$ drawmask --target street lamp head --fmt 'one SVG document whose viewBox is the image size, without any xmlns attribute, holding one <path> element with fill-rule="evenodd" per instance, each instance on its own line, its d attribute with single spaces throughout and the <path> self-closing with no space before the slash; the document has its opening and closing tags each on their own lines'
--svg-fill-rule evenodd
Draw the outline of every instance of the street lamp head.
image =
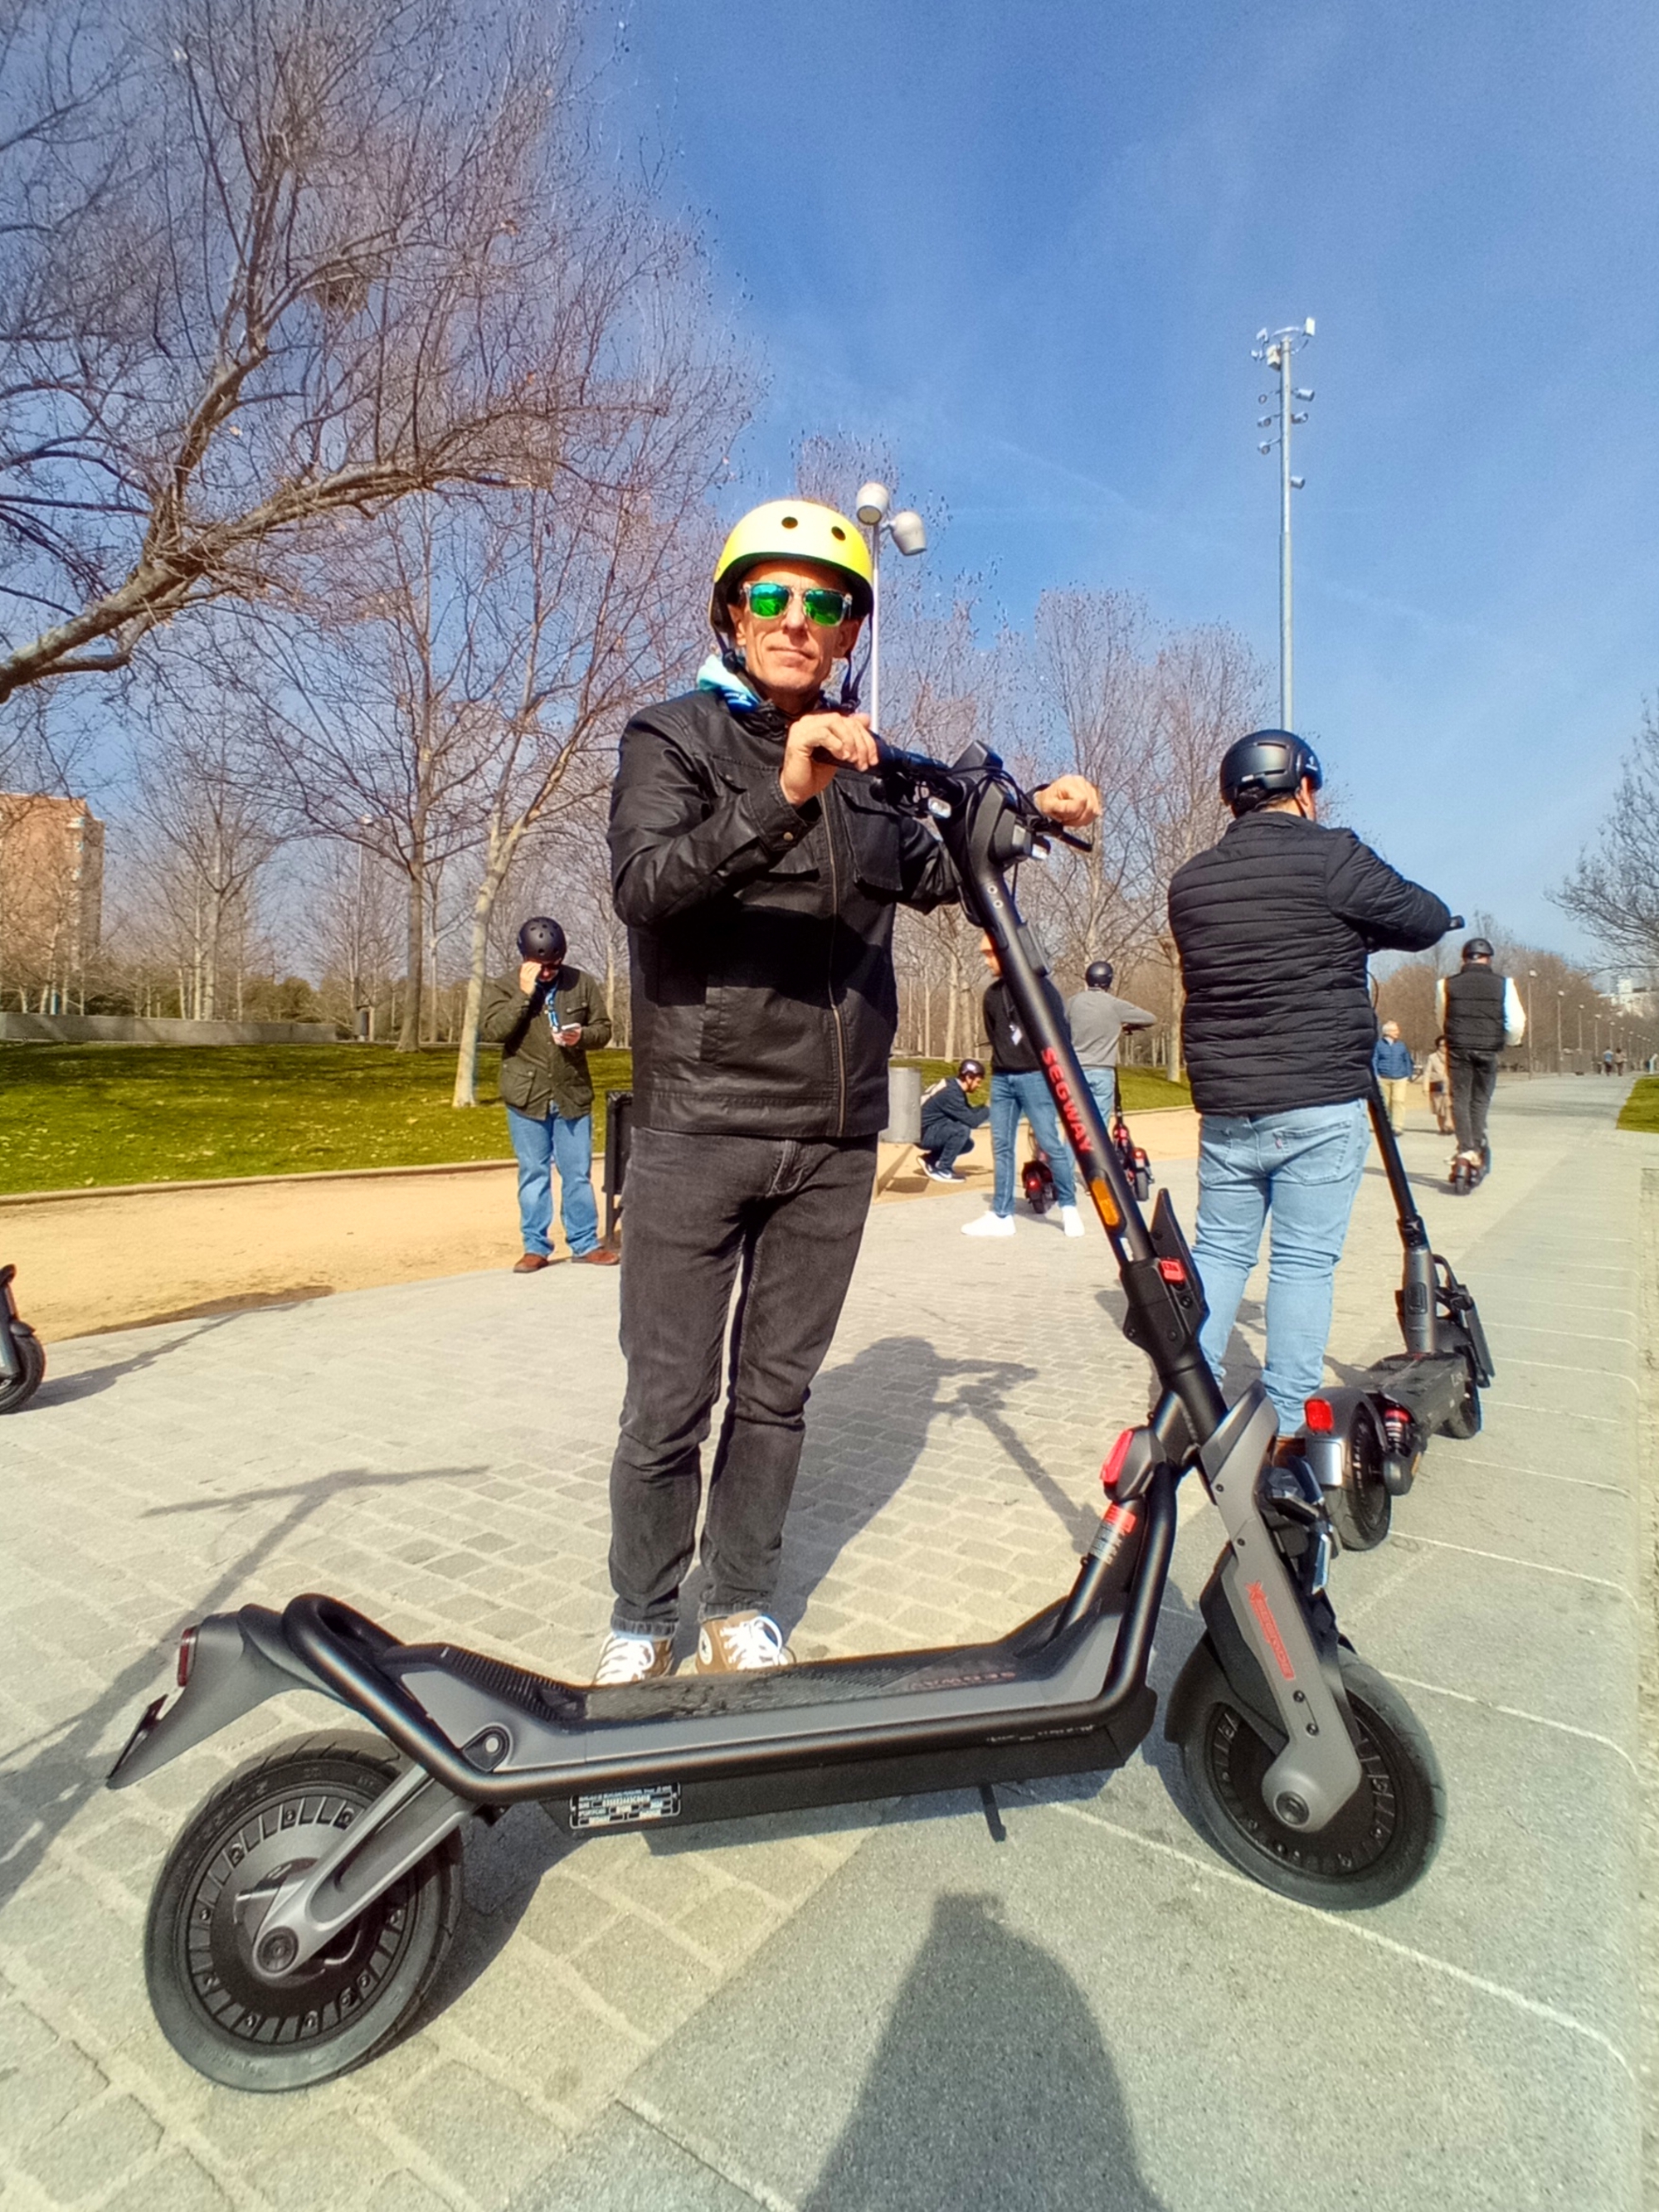
<svg viewBox="0 0 1659 2212">
<path fill-rule="evenodd" d="M 1260 443 L 1258 447 L 1258 452 L 1264 455 L 1269 453 L 1272 449 L 1272 441 L 1265 441 Z"/>
<path fill-rule="evenodd" d="M 1304 328 L 1306 337 L 1312 338 L 1316 333 L 1315 318 L 1310 317 L 1305 319 Z"/>
<path fill-rule="evenodd" d="M 890 501 L 890 494 L 887 487 L 873 480 L 863 484 L 858 492 L 854 511 L 858 520 L 866 527 L 875 527 L 886 517 Z"/>
<path fill-rule="evenodd" d="M 915 511 L 906 509 L 892 517 L 888 527 L 896 547 L 902 554 L 911 556 L 921 554 L 927 547 L 926 528 L 921 517 Z"/>
<path fill-rule="evenodd" d="M 1305 487 L 1305 479 L 1301 477 L 1293 475 L 1289 479 L 1291 486 L 1293 489 L 1298 490 Z"/>
<path fill-rule="evenodd" d="M 1301 402 L 1310 402 L 1316 397 L 1313 389 L 1297 389 L 1293 392 L 1292 397 Z"/>
</svg>

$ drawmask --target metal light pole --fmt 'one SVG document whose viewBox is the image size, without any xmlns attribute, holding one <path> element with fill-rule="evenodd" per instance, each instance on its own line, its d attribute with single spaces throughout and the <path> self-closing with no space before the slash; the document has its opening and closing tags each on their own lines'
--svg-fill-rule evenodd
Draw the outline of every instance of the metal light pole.
<svg viewBox="0 0 1659 2212">
<path fill-rule="evenodd" d="M 1563 1050 L 1562 1030 L 1563 1003 L 1565 996 L 1565 989 L 1557 989 L 1557 1061 L 1556 1073 L 1558 1076 L 1563 1072 Z"/>
<path fill-rule="evenodd" d="M 891 494 L 887 487 L 872 480 L 860 488 L 854 510 L 858 520 L 870 533 L 872 574 L 867 713 L 872 727 L 879 732 L 879 580 L 881 542 L 884 532 L 890 536 L 899 552 L 908 556 L 921 554 L 927 548 L 926 527 L 920 514 L 908 508 L 889 517 Z"/>
<path fill-rule="evenodd" d="M 1295 413 L 1293 401 L 1311 402 L 1315 395 L 1311 389 L 1291 389 L 1291 356 L 1315 337 L 1315 321 L 1310 316 L 1299 326 L 1288 326 L 1273 332 L 1260 330 L 1252 356 L 1278 374 L 1278 411 L 1258 418 L 1258 428 L 1276 428 L 1277 435 L 1260 443 L 1257 450 L 1265 455 L 1279 446 L 1280 462 L 1279 611 L 1280 643 L 1279 724 L 1286 731 L 1293 728 L 1291 492 L 1303 488 L 1305 480 L 1291 473 L 1291 426 L 1307 422 L 1307 413 Z M 1272 394 L 1259 395 L 1259 404 L 1267 404 Z"/>
<path fill-rule="evenodd" d="M 1536 981 L 1538 971 L 1534 969 L 1528 969 L 1528 986 L 1525 994 L 1524 1002 L 1527 1027 L 1528 1072 L 1529 1075 L 1535 1071 L 1535 1048 L 1536 1041 L 1532 1006 L 1530 984 Z"/>
</svg>

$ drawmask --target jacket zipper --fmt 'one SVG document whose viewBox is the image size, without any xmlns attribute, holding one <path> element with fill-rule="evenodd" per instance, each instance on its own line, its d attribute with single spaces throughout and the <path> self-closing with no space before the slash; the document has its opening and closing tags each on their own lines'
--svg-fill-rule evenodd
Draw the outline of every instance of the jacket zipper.
<svg viewBox="0 0 1659 2212">
<path fill-rule="evenodd" d="M 840 1006 L 836 996 L 834 978 L 836 931 L 839 913 L 839 876 L 833 818 L 839 804 L 838 799 L 823 805 L 823 813 L 830 862 L 832 902 L 826 983 L 827 997 L 834 1024 L 836 1049 L 839 1104 L 836 1136 L 844 1135 L 847 1098 L 845 1039 Z M 823 801 L 830 802 L 833 784 L 823 793 Z"/>
</svg>

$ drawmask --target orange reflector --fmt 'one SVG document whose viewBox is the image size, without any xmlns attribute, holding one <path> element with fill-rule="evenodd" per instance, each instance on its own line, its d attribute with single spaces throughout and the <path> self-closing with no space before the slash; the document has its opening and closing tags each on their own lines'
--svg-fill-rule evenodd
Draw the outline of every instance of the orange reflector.
<svg viewBox="0 0 1659 2212">
<path fill-rule="evenodd" d="M 1332 1433 L 1334 1428 L 1334 1412 L 1329 1402 L 1321 1397 L 1309 1397 L 1304 1403 L 1304 1416 L 1306 1425 L 1310 1431 L 1320 1434 Z"/>
<path fill-rule="evenodd" d="M 1090 1182 L 1089 1189 L 1098 1215 L 1106 1229 L 1112 1230 L 1121 1225 L 1122 1218 L 1113 1200 L 1109 1188 L 1103 1180 L 1097 1178 Z"/>
<path fill-rule="evenodd" d="M 1115 1489 L 1136 1431 L 1131 1427 L 1121 1433 L 1101 1471 L 1102 1486 L 1108 1490 Z"/>
</svg>

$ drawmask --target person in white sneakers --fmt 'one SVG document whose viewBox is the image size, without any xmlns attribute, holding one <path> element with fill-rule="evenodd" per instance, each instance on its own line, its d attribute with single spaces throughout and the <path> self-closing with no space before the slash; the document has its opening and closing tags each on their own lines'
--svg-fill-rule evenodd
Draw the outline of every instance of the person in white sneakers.
<svg viewBox="0 0 1659 2212">
<path fill-rule="evenodd" d="M 1033 1041 L 1027 1036 L 1003 979 L 996 951 L 988 934 L 981 940 L 981 953 L 994 978 L 983 996 L 983 1017 L 992 1047 L 993 1068 L 990 1102 L 994 1181 L 992 1212 L 964 1225 L 963 1234 L 974 1237 L 1013 1236 L 1018 1137 L 1021 1119 L 1029 1121 L 1035 1141 L 1048 1156 L 1054 1175 L 1060 1224 L 1067 1237 L 1081 1237 L 1085 1232 L 1077 1205 L 1073 1156 L 1060 1133 L 1054 1102 Z M 1052 981 L 1044 976 L 1042 985 L 1058 1024 L 1066 1029 L 1066 1006 Z"/>
</svg>

